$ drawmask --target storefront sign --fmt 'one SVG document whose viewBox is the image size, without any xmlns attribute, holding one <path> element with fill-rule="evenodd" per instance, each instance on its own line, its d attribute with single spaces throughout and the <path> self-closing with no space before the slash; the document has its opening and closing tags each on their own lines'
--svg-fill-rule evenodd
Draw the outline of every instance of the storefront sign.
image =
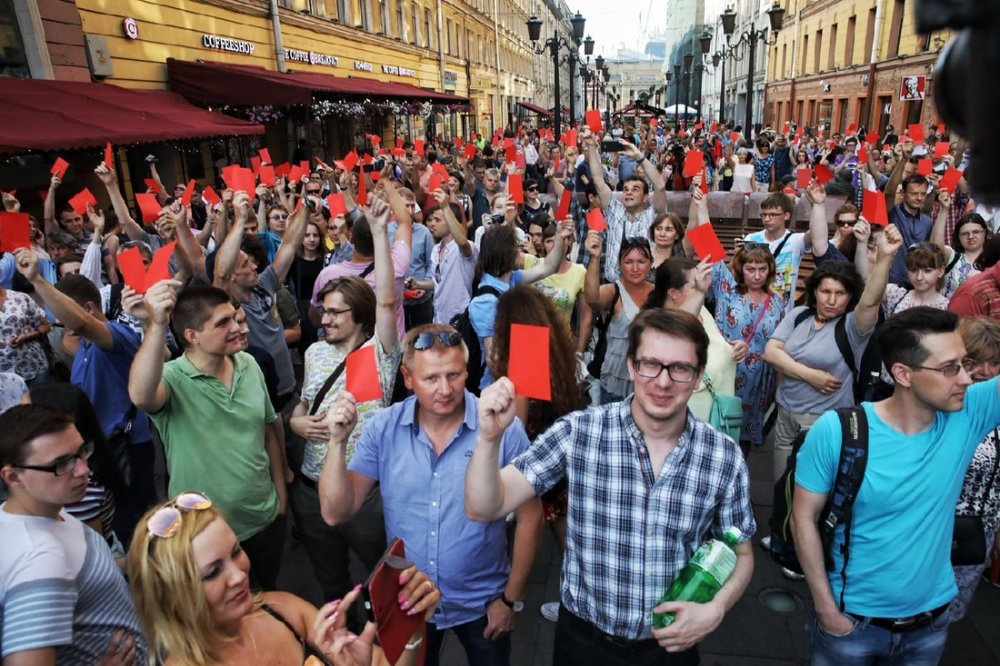
<svg viewBox="0 0 1000 666">
<path fill-rule="evenodd" d="M 249 42 L 230 38 L 223 37 L 216 35 L 204 34 L 202 38 L 203 47 L 237 53 L 250 54 L 254 54 L 255 45 Z"/>
<path fill-rule="evenodd" d="M 315 65 L 324 65 L 337 66 L 339 61 L 337 57 L 332 55 L 293 49 L 285 49 L 284 52 L 286 61 L 307 63 Z"/>
<path fill-rule="evenodd" d="M 414 70 L 393 65 L 382 65 L 383 73 L 401 76 L 407 76 L 414 77 L 416 74 Z"/>
<path fill-rule="evenodd" d="M 453 89 L 457 87 L 458 79 L 458 73 L 448 70 L 444 70 L 443 79 L 443 83 L 444 87 Z"/>
<path fill-rule="evenodd" d="M 123 20 L 123 32 L 127 38 L 133 40 L 138 39 L 138 28 L 137 23 L 132 17 L 128 17 Z"/>
<path fill-rule="evenodd" d="M 925 98 L 926 80 L 925 75 L 912 75 L 902 77 L 899 100 L 904 101 L 922 100 Z"/>
<path fill-rule="evenodd" d="M 367 71 L 369 72 L 373 71 L 373 67 L 371 63 L 364 61 L 354 61 L 354 66 L 355 70 Z"/>
</svg>

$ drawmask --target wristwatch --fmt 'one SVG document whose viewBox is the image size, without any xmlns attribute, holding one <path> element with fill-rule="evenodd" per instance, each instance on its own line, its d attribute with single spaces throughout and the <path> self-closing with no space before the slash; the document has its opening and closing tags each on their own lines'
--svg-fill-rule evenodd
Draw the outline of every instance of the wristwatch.
<svg viewBox="0 0 1000 666">
<path fill-rule="evenodd" d="M 499 599 L 507 606 L 516 613 L 522 612 L 524 608 L 524 601 L 514 601 L 508 600 L 503 593 Z"/>
</svg>

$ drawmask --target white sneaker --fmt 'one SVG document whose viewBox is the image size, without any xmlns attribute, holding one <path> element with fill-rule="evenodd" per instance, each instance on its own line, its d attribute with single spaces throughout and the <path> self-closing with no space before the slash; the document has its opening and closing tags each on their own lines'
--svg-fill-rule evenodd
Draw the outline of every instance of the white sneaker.
<svg viewBox="0 0 1000 666">
<path fill-rule="evenodd" d="M 782 572 L 785 577 L 790 580 L 796 581 L 800 581 L 805 580 L 804 574 L 800 574 L 785 567 L 782 567 Z"/>
<path fill-rule="evenodd" d="M 544 619 L 555 623 L 558 619 L 559 611 L 559 602 L 549 602 L 541 605 L 540 612 Z"/>
<path fill-rule="evenodd" d="M 770 551 L 771 547 L 771 536 L 767 535 L 761 539 L 760 543 L 761 547 L 766 550 Z"/>
</svg>

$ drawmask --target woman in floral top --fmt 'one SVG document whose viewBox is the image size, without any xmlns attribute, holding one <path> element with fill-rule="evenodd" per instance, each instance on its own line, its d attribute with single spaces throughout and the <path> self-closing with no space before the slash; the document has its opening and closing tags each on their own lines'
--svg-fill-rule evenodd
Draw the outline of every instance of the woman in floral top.
<svg viewBox="0 0 1000 666">
<path fill-rule="evenodd" d="M 985 243 L 991 236 L 989 225 L 981 215 L 974 213 L 963 215 L 955 225 L 951 248 L 945 246 L 945 239 L 948 211 L 952 199 L 948 192 L 942 190 L 938 196 L 941 206 L 931 232 L 930 240 L 944 249 L 946 256 L 946 267 L 942 292 L 949 299 L 963 282 L 980 271 L 975 265 L 983 250 Z"/>
<path fill-rule="evenodd" d="M 50 327 L 43 311 L 28 295 L 0 287 L 0 372 L 12 372 L 18 374 L 28 383 L 46 378 L 48 370 L 48 360 L 41 342 L 47 334 Z"/>
<path fill-rule="evenodd" d="M 769 142 L 762 138 L 757 141 L 757 154 L 754 161 L 755 181 L 755 186 L 754 191 L 759 192 L 769 192 L 771 184 L 774 179 L 774 156 L 771 152 L 771 147 Z"/>
</svg>

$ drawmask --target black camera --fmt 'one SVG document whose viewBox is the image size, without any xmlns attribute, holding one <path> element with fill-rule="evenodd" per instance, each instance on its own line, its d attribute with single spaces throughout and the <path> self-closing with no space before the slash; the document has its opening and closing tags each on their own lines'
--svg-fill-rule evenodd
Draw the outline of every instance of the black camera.
<svg viewBox="0 0 1000 666">
<path fill-rule="evenodd" d="M 1000 90 L 995 84 L 995 73 L 1000 67 L 1000 0 L 918 0 L 915 10 L 917 31 L 924 34 L 949 28 L 959 31 L 943 50 L 935 66 L 934 95 L 939 115 L 956 133 L 969 140 L 971 163 L 966 176 L 977 202 L 1000 205 L 1000 173 L 990 165 L 990 159 L 1000 151 L 1000 128 L 996 123 L 995 114 L 1000 102 Z"/>
</svg>

